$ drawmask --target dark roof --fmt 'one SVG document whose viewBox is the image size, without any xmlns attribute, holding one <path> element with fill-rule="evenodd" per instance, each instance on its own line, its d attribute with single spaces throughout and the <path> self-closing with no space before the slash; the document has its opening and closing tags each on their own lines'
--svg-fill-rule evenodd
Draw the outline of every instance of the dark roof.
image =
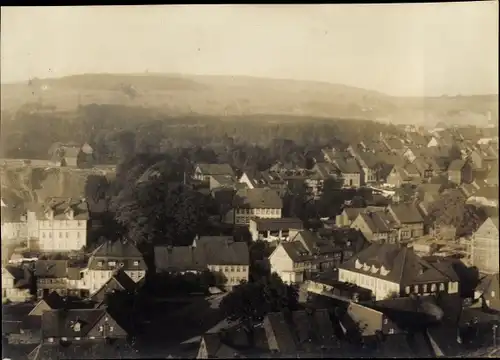
<svg viewBox="0 0 500 360">
<path fill-rule="evenodd" d="M 16 287 L 23 287 L 27 285 L 29 280 L 29 274 L 28 274 L 26 269 L 22 267 L 10 265 L 8 265 L 2 268 L 2 273 L 4 270 L 13 276 L 15 288 Z"/>
<path fill-rule="evenodd" d="M 68 220 L 68 215 L 72 210 L 74 220 L 89 220 L 89 212 L 88 205 L 85 199 L 80 199 L 61 197 L 49 197 L 41 206 L 37 206 L 35 210 L 37 218 L 40 220 L 47 219 L 48 212 L 52 211 L 53 220 Z"/>
<path fill-rule="evenodd" d="M 123 339 L 103 340 L 105 339 L 96 339 L 92 340 L 84 340 L 74 341 L 66 345 L 62 345 L 58 343 L 43 343 L 30 353 L 29 360 L 41 360 L 58 359 L 62 360 L 71 359 L 124 359 L 122 358 L 131 359 L 138 358 L 138 353 Z"/>
<path fill-rule="evenodd" d="M 390 139 L 388 139 L 385 141 L 389 148 L 394 150 L 403 149 L 404 147 L 404 143 L 400 140 L 402 139 L 392 138 Z"/>
<path fill-rule="evenodd" d="M 85 337 L 85 336 L 107 312 L 103 309 L 58 309 L 43 312 L 42 317 L 42 338 L 49 338 L 51 337 L 56 338 L 66 337 L 70 338 L 77 337 Z M 78 322 L 80 323 L 80 331 L 76 331 L 73 329 L 73 325 Z"/>
<path fill-rule="evenodd" d="M 300 219 L 296 218 L 285 218 L 273 219 L 271 218 L 267 219 L 259 218 L 250 220 L 255 222 L 257 226 L 257 231 L 274 231 L 282 229 L 296 229 L 300 230 L 303 229 L 303 223 Z"/>
<path fill-rule="evenodd" d="M 500 277 L 499 272 L 495 274 L 491 274 L 486 276 L 480 279 L 480 282 L 475 291 L 482 293 L 484 298 L 490 302 L 489 307 L 497 311 L 500 311 Z"/>
<path fill-rule="evenodd" d="M 230 165 L 228 164 L 216 164 L 201 163 L 196 165 L 198 166 L 204 175 L 230 175 L 235 176 L 234 171 Z"/>
<path fill-rule="evenodd" d="M 413 223 L 418 223 L 423 222 L 423 219 L 415 204 L 413 203 L 401 203 L 397 204 L 391 204 L 389 207 L 390 211 L 392 211 L 394 216 L 396 220 L 402 224 Z"/>
<path fill-rule="evenodd" d="M 233 199 L 233 206 L 240 208 L 259 208 L 280 209 L 284 206 L 282 200 L 276 191 L 272 189 L 266 188 L 255 188 L 253 189 L 241 189 L 237 191 Z"/>
<path fill-rule="evenodd" d="M 65 303 L 63 299 L 56 291 L 52 291 L 41 299 L 40 302 L 44 302 L 52 309 L 60 309 L 64 308 L 65 304 Z"/>
<path fill-rule="evenodd" d="M 361 173 L 361 169 L 357 161 L 352 157 L 335 157 L 334 161 L 339 171 L 343 174 L 357 174 Z"/>
<path fill-rule="evenodd" d="M 63 278 L 67 277 L 67 266 L 68 260 L 37 260 L 35 263 L 35 275 L 39 278 Z"/>
<path fill-rule="evenodd" d="M 92 256 L 97 257 L 127 258 L 142 258 L 142 255 L 136 247 L 129 241 L 118 241 L 110 242 L 112 241 L 107 241 L 96 249 L 92 254 Z"/>
<path fill-rule="evenodd" d="M 98 293 L 102 291 L 106 291 L 107 289 L 112 287 L 112 282 L 120 289 L 128 292 L 132 292 L 136 289 L 137 285 L 123 270 L 117 270 L 119 271 L 114 271 L 113 275 L 109 278 L 107 282 L 101 286 L 101 288 L 94 293 Z M 92 298 L 94 298 L 93 296 L 92 294 Z"/>
<path fill-rule="evenodd" d="M 451 270 L 446 269 L 446 273 L 416 255 L 412 249 L 392 244 L 373 244 L 363 250 L 341 265 L 340 267 L 347 270 L 360 273 L 404 285 L 408 285 L 416 283 L 458 281 L 455 273 Z M 452 273 L 455 278 L 449 278 Z"/>
<path fill-rule="evenodd" d="M 160 246 L 155 247 L 155 263 L 158 270 L 165 271 L 198 270 L 202 270 L 206 269 L 208 265 L 249 265 L 249 259 L 248 245 L 243 242 L 223 241 L 198 242 L 195 246 L 180 246 L 176 247 Z"/>
<path fill-rule="evenodd" d="M 288 316 L 283 313 L 271 313 L 267 315 L 264 321 L 264 327 L 270 347 L 278 351 L 283 355 L 287 355 L 296 354 L 297 351 L 316 351 L 323 346 L 330 348 L 334 347 L 337 343 L 332 322 L 327 309 L 318 309 L 310 312 L 304 310 L 294 311 Z"/>
<path fill-rule="evenodd" d="M 110 261 L 118 262 L 121 269 L 126 270 L 147 270 L 147 267 L 139 250 L 129 241 L 117 241 L 113 242 L 107 241 L 95 250 L 89 260 L 88 265 L 89 269 L 107 270 L 112 271 L 117 268 L 117 264 L 109 264 Z"/>
<path fill-rule="evenodd" d="M 372 211 L 370 212 L 383 211 L 385 207 L 369 206 L 365 208 L 357 208 L 347 207 L 343 209 L 343 213 L 344 211 L 348 218 L 348 219 L 352 221 L 355 220 L 358 215 L 365 212 Z"/>
<path fill-rule="evenodd" d="M 230 175 L 211 175 L 211 178 L 216 181 L 222 186 L 231 186 L 236 185 L 237 181 L 237 180 L 234 176 Z"/>
<path fill-rule="evenodd" d="M 384 211 L 378 211 L 374 212 L 365 212 L 358 215 L 364 220 L 364 221 L 368 226 L 373 233 L 387 233 L 392 231 L 398 224 L 390 214 Z"/>
</svg>

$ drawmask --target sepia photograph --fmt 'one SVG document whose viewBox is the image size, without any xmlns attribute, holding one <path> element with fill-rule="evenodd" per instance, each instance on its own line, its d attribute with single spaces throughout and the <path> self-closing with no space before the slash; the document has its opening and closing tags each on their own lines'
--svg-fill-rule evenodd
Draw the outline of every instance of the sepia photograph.
<svg viewBox="0 0 500 360">
<path fill-rule="evenodd" d="M 499 1 L 363 4 L 257 4 L 58 6 L 2 6 L 0 40 L 0 142 L 2 309 L 2 360 L 313 358 L 377 358 L 500 357 L 499 194 L 498 190 L 499 30 Z"/>
</svg>

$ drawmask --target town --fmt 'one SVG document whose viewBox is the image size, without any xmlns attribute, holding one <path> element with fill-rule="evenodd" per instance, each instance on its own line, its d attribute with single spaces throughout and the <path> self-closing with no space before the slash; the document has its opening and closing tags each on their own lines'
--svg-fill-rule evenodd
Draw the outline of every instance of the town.
<svg viewBox="0 0 500 360">
<path fill-rule="evenodd" d="M 213 121 L 220 137 L 212 136 L 208 127 L 202 136 L 196 126 L 154 126 L 102 136 L 90 130 L 105 118 L 95 115 L 105 107 L 86 108 L 96 119 L 87 132 L 91 138 L 81 142 L 55 142 L 29 160 L 27 150 L 41 144 L 44 125 L 35 125 L 33 112 L 20 113 L 16 122 L 33 124 L 33 143 L 9 144 L 12 157 L 1 160 L 2 192 L 1 198 L 2 284 L 3 315 L 2 320 L 3 357 L 12 359 L 183 358 L 291 357 L 431 357 L 467 355 L 498 357 L 500 308 L 498 198 L 498 128 L 439 124 L 432 128 L 358 121 L 321 123 L 243 124 L 231 133 L 234 123 Z M 267 147 L 250 143 L 257 132 L 271 137 Z M 201 144 L 194 149 L 187 139 Z"/>
</svg>

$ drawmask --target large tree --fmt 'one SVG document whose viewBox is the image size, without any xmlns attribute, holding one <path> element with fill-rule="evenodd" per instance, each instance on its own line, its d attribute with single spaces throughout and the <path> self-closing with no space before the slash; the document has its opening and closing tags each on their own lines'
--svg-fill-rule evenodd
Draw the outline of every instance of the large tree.
<svg viewBox="0 0 500 360">
<path fill-rule="evenodd" d="M 253 282 L 245 283 L 236 287 L 233 291 L 224 297 L 220 304 L 220 308 L 228 320 L 238 322 L 242 327 L 246 333 L 250 342 L 253 343 L 254 335 L 254 326 L 264 320 L 265 315 L 271 312 L 278 312 L 287 310 L 292 311 L 298 309 L 298 292 L 294 287 L 284 284 L 277 274 L 272 274 L 270 277 L 261 279 L 257 282 Z"/>
</svg>

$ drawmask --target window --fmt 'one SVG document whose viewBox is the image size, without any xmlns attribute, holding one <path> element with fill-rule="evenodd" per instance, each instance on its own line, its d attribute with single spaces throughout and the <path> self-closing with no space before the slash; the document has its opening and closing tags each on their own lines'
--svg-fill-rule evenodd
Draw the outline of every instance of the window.
<svg viewBox="0 0 500 360">
<path fill-rule="evenodd" d="M 494 298 L 496 294 L 495 295 L 495 291 L 491 291 L 491 297 Z"/>
<path fill-rule="evenodd" d="M 67 337 L 62 337 L 61 340 L 63 341 L 67 341 Z"/>
<path fill-rule="evenodd" d="M 224 272 L 228 272 L 229 270 L 230 269 L 226 266 L 225 268 L 224 266 Z"/>
<path fill-rule="evenodd" d="M 110 266 L 116 266 L 116 261 L 109 261 L 108 264 Z"/>
<path fill-rule="evenodd" d="M 135 266 L 138 266 L 139 264 L 139 260 L 138 262 L 137 260 L 133 262 L 134 267 Z"/>
<path fill-rule="evenodd" d="M 445 289 L 445 287 L 443 283 L 442 282 L 439 286 L 439 290 L 442 291 L 446 290 Z"/>
<path fill-rule="evenodd" d="M 414 293 L 418 293 L 419 292 L 418 285 L 415 285 L 414 288 Z"/>
<path fill-rule="evenodd" d="M 94 336 L 90 336 L 89 339 L 95 339 L 95 337 Z"/>
<path fill-rule="evenodd" d="M 98 264 L 98 266 L 103 266 L 103 262 L 101 261 L 99 261 Z"/>
<path fill-rule="evenodd" d="M 74 339 L 78 341 L 79 339 L 80 341 L 80 337 L 75 337 Z"/>
<path fill-rule="evenodd" d="M 80 238 L 80 232 L 77 232 L 77 238 Z"/>
<path fill-rule="evenodd" d="M 52 238 L 52 234 L 50 231 L 48 234 L 49 239 L 50 238 Z"/>
<path fill-rule="evenodd" d="M 45 238 L 45 232 L 42 232 L 42 238 Z"/>
<path fill-rule="evenodd" d="M 62 232 L 59 232 L 59 238 L 62 238 L 63 236 Z"/>
<path fill-rule="evenodd" d="M 230 269 L 231 272 L 234 272 L 235 270 L 234 266 L 231 266 Z"/>
<path fill-rule="evenodd" d="M 48 337 L 48 342 L 50 342 L 50 343 L 54 342 L 54 338 L 50 337 L 49 339 Z"/>
<path fill-rule="evenodd" d="M 113 332 L 114 331 L 114 327 L 112 325 L 109 329 L 110 332 Z"/>
<path fill-rule="evenodd" d="M 427 293 L 427 286 L 428 288 L 427 284 L 424 284 L 423 287 L 423 292 L 426 293 Z"/>
<path fill-rule="evenodd" d="M 236 268 L 236 272 L 240 272 L 240 268 L 238 265 Z"/>
<path fill-rule="evenodd" d="M 66 231 L 65 237 L 68 238 L 69 237 L 69 233 L 67 232 Z"/>
<path fill-rule="evenodd" d="M 106 274 L 105 273 L 104 271 L 101 271 L 101 279 L 104 279 Z"/>
<path fill-rule="evenodd" d="M 436 285 L 437 284 L 432 284 L 431 287 L 431 291 L 434 292 L 435 292 L 437 288 Z"/>
<path fill-rule="evenodd" d="M 394 329 L 392 328 L 390 329 L 389 330 L 389 334 L 394 334 Z"/>
<path fill-rule="evenodd" d="M 104 330 L 103 326 L 99 326 L 99 332 L 103 332 Z"/>
<path fill-rule="evenodd" d="M 384 324 L 388 324 L 388 319 L 386 318 L 384 318 L 383 322 Z"/>
</svg>

